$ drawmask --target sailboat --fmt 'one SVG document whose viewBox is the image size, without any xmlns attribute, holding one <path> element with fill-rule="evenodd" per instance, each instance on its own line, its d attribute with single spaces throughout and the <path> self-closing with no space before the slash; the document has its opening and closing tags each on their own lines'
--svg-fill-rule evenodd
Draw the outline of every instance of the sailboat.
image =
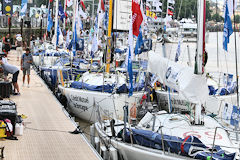
<svg viewBox="0 0 240 160">
<path fill-rule="evenodd" d="M 124 114 L 124 121 L 120 121 L 115 119 L 105 121 L 99 118 L 99 122 L 95 123 L 95 126 L 98 136 L 101 140 L 106 148 L 115 148 L 123 159 L 147 159 L 151 160 L 160 159 L 188 159 L 192 158 L 201 159 L 219 159 L 223 160 L 228 159 L 239 159 L 239 146 L 234 143 L 229 136 L 228 132 L 213 118 L 205 115 L 203 110 L 208 94 L 208 90 L 206 80 L 203 74 L 204 68 L 202 64 L 202 58 L 204 51 L 205 24 L 204 17 L 206 0 L 198 0 L 198 40 L 196 62 L 196 72 L 187 68 L 172 68 L 170 67 L 166 70 L 160 70 L 164 67 L 158 67 L 159 62 L 165 62 L 163 61 L 158 61 L 162 58 L 158 58 L 156 54 L 149 54 L 148 71 L 161 77 L 161 75 L 165 75 L 166 82 L 171 85 L 171 87 L 179 92 L 185 100 L 192 104 L 190 107 L 192 112 L 186 112 L 183 110 L 177 113 L 171 113 L 171 109 L 169 106 L 168 112 L 163 110 L 158 112 L 148 113 L 140 120 L 138 124 L 135 124 L 132 118 L 137 117 L 132 114 L 130 119 L 128 115 L 128 106 L 123 106 Z M 191 78 L 184 81 L 183 77 L 186 75 L 191 75 Z M 199 90 L 195 90 L 195 87 L 198 87 Z"/>
<path fill-rule="evenodd" d="M 75 81 L 70 81 L 67 83 L 59 83 L 58 88 L 62 95 L 66 97 L 68 107 L 70 112 L 74 114 L 78 117 L 85 120 L 92 122 L 97 122 L 96 113 L 96 107 L 94 106 L 99 106 L 101 109 L 101 113 L 105 119 L 110 119 L 108 118 L 114 117 L 118 119 L 123 119 L 122 106 L 126 104 L 133 105 L 141 99 L 143 95 L 144 91 L 142 91 L 144 84 L 144 72 L 135 72 L 135 78 L 134 91 L 135 91 L 131 97 L 129 97 L 127 91 L 129 90 L 128 83 L 128 79 L 127 75 L 125 71 L 118 71 L 110 72 L 111 46 L 108 46 L 108 51 L 106 68 L 106 72 L 87 72 L 85 73 Z M 108 42 L 111 36 L 112 18 L 112 3 L 110 3 L 109 7 L 108 38 Z M 63 82 L 61 74 L 59 74 L 59 81 Z M 99 6 L 101 6 L 101 1 L 99 1 Z M 97 34 L 94 35 L 97 37 Z M 97 28 L 94 29 L 98 30 Z"/>
</svg>

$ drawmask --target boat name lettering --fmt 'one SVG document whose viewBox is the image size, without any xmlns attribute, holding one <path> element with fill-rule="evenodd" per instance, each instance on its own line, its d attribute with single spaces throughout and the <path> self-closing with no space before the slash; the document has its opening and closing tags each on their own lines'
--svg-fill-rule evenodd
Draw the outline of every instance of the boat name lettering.
<svg viewBox="0 0 240 160">
<path fill-rule="evenodd" d="M 88 98 L 84 98 L 79 96 L 76 96 L 72 95 L 71 97 L 72 101 L 78 101 L 84 103 L 89 103 L 89 102 Z"/>
<path fill-rule="evenodd" d="M 80 109 L 84 111 L 87 111 L 88 109 L 88 107 L 78 104 L 74 103 L 74 107 Z"/>
</svg>

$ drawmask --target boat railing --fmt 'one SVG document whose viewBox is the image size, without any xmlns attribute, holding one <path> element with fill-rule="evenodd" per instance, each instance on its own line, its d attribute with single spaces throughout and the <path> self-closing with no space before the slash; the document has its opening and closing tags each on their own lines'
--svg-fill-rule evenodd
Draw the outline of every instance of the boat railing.
<svg viewBox="0 0 240 160">
<path fill-rule="evenodd" d="M 215 142 L 218 128 L 219 129 L 222 129 L 226 131 L 227 132 L 231 132 L 236 134 L 236 136 L 240 135 L 240 130 L 234 130 L 221 127 L 216 127 L 215 129 L 213 141 L 212 148 L 216 147 L 215 146 Z M 211 158 L 213 155 L 213 148 L 211 152 Z M 237 147 L 239 151 L 240 153 L 240 147 Z M 232 148 L 234 148 L 233 146 Z"/>
</svg>

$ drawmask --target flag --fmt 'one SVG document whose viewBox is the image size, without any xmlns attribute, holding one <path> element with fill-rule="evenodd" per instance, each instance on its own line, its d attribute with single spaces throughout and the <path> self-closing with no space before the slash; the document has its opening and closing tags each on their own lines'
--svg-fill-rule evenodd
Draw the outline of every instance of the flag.
<svg viewBox="0 0 240 160">
<path fill-rule="evenodd" d="M 104 19 L 104 30 L 107 30 L 108 26 L 108 12 L 105 12 Z"/>
<path fill-rule="evenodd" d="M 83 8 L 79 7 L 79 15 L 80 15 L 84 18 L 82 19 L 87 19 L 87 15 L 86 14 L 82 9 Z"/>
<path fill-rule="evenodd" d="M 175 62 L 176 62 L 180 59 L 179 58 L 181 51 L 181 39 L 179 39 L 177 50 L 175 58 Z"/>
<path fill-rule="evenodd" d="M 86 7 L 83 1 L 84 0 L 80 0 L 80 3 L 85 11 Z"/>
<path fill-rule="evenodd" d="M 91 54 L 90 55 L 93 59 L 94 57 L 94 53 L 96 53 L 98 49 L 98 46 L 97 35 L 95 32 L 94 35 L 92 42 Z"/>
<path fill-rule="evenodd" d="M 73 0 L 66 0 L 67 7 L 71 7 L 73 4 Z"/>
<path fill-rule="evenodd" d="M 129 45 L 127 59 L 127 67 L 129 78 L 129 97 L 133 95 L 133 73 L 132 68 L 133 52 L 133 24 L 132 26 L 133 22 L 133 16 L 131 19 L 129 32 L 128 41 Z"/>
<path fill-rule="evenodd" d="M 63 19 L 66 18 L 66 16 L 64 12 L 64 10 L 61 4 L 61 1 L 59 1 L 59 9 L 58 14 L 60 17 L 63 22 Z"/>
<path fill-rule="evenodd" d="M 68 46 L 70 41 L 70 30 L 67 31 L 66 42 L 66 46 Z"/>
<path fill-rule="evenodd" d="M 95 19 L 94 30 L 92 42 L 91 55 L 92 59 L 94 57 L 94 53 L 96 53 L 98 49 L 98 41 L 97 37 L 98 29 L 98 14 Z"/>
<path fill-rule="evenodd" d="M 228 10 L 230 18 L 233 14 L 233 10 L 235 9 L 236 11 L 237 5 L 237 0 L 234 1 L 236 3 L 233 4 L 233 0 L 225 0 L 224 3 L 223 9 L 224 11 L 223 17 L 225 18 L 224 15 L 225 17 L 226 6 L 228 6 Z"/>
<path fill-rule="evenodd" d="M 25 16 L 27 9 L 27 2 L 29 1 L 25 0 L 22 0 L 21 7 L 20 17 L 21 15 L 22 17 Z"/>
<path fill-rule="evenodd" d="M 76 22 L 75 24 L 73 36 L 72 45 L 73 56 L 76 56 L 76 46 L 77 48 L 76 44 L 78 41 L 77 35 Z"/>
<path fill-rule="evenodd" d="M 168 9 L 168 15 L 172 15 L 173 17 L 173 12 Z"/>
<path fill-rule="evenodd" d="M 168 0 L 168 3 L 173 4 L 175 4 L 175 0 Z"/>
<path fill-rule="evenodd" d="M 56 46 L 58 46 L 59 41 L 59 37 L 61 30 L 60 32 L 59 22 L 56 23 L 58 23 L 57 28 L 57 33 L 56 42 Z"/>
<path fill-rule="evenodd" d="M 173 10 L 175 9 L 171 6 L 168 6 L 169 9 Z"/>
<path fill-rule="evenodd" d="M 49 8 L 48 16 L 47 29 L 48 32 L 50 32 L 53 25 L 53 21 L 51 16 L 51 12 Z"/>
<path fill-rule="evenodd" d="M 140 26 L 140 30 L 137 40 L 134 52 L 135 54 L 135 55 L 143 53 L 142 52 L 142 48 L 141 48 L 143 44 L 143 40 L 141 27 Z"/>
<path fill-rule="evenodd" d="M 139 5 L 137 0 L 132 0 L 132 25 L 133 35 L 138 36 L 139 33 L 139 29 L 141 24 L 143 20 L 143 16 L 140 8 L 140 5 Z"/>
<path fill-rule="evenodd" d="M 105 1 L 101 0 L 101 8 L 105 13 L 105 9 L 104 2 Z"/>
<path fill-rule="evenodd" d="M 226 51 L 228 51 L 227 46 L 228 42 L 229 44 L 229 39 L 231 35 L 233 32 L 232 24 L 230 16 L 228 11 L 228 7 L 226 5 L 225 11 L 226 9 L 225 14 L 224 24 L 223 37 L 223 49 Z"/>
</svg>

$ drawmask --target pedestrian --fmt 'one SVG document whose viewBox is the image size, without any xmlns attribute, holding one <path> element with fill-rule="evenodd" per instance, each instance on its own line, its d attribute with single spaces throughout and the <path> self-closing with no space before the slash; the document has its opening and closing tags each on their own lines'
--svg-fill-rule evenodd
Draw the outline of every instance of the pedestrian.
<svg viewBox="0 0 240 160">
<path fill-rule="evenodd" d="M 4 72 L 5 78 L 5 82 L 7 79 L 7 77 L 9 73 L 13 75 L 12 80 L 12 81 L 14 88 L 14 95 L 20 95 L 19 88 L 17 81 L 18 81 L 19 70 L 16 66 L 12 65 L 7 62 L 6 57 L 5 59 L 0 57 L 0 64 L 2 67 Z"/>
<path fill-rule="evenodd" d="M 20 36 L 19 35 L 16 39 L 15 46 L 16 46 L 17 56 L 17 61 L 19 61 L 19 57 L 23 56 L 22 55 L 23 47 L 22 37 Z"/>
<path fill-rule="evenodd" d="M 8 34 L 4 37 L 3 38 L 3 45 L 4 43 L 3 49 L 3 53 L 4 51 L 6 55 L 6 57 L 11 48 L 10 37 L 10 35 Z"/>
<path fill-rule="evenodd" d="M 21 69 L 23 72 L 23 87 L 25 82 L 25 77 L 27 73 L 27 80 L 28 84 L 27 86 L 29 89 L 30 85 L 29 87 L 30 81 L 30 67 L 33 61 L 33 58 L 31 54 L 30 55 L 30 50 L 29 48 L 26 49 L 26 53 L 22 55 L 21 62 Z"/>
</svg>

